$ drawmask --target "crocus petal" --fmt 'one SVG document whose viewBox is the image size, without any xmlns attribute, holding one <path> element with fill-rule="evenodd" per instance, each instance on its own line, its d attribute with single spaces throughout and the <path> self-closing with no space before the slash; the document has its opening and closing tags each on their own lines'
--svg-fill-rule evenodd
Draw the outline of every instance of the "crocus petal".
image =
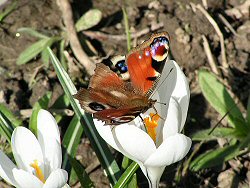
<svg viewBox="0 0 250 188">
<path fill-rule="evenodd" d="M 97 119 L 93 119 L 95 126 L 100 136 L 111 146 L 118 151 L 120 151 L 121 152 L 118 147 L 111 131 L 112 128 L 110 126 L 106 125 L 104 125 L 104 122 Z M 125 126 L 127 125 L 125 124 L 124 124 Z"/>
<path fill-rule="evenodd" d="M 190 97 L 190 92 L 188 82 L 186 77 L 178 65 L 175 61 L 172 61 L 176 69 L 177 78 L 174 90 L 173 91 L 172 96 L 177 99 L 180 104 L 182 112 L 182 116 L 181 129 L 181 131 L 185 123 L 188 109 Z"/>
<path fill-rule="evenodd" d="M 54 118 L 48 111 L 44 110 L 41 109 L 38 114 L 37 124 L 38 132 L 38 140 L 41 146 L 44 157 L 45 167 L 45 178 L 46 176 L 46 179 L 50 172 L 56 169 L 61 167 L 62 157 L 61 147 L 60 143 L 60 135 L 59 131 L 58 126 Z M 48 168 L 48 164 L 49 166 L 51 168 Z"/>
<path fill-rule="evenodd" d="M 49 174 L 53 171 L 61 167 L 62 159 L 61 145 L 60 144 L 57 140 L 49 138 L 47 138 L 47 140 L 43 143 L 47 144 L 43 147 L 45 149 L 46 153 L 44 160 L 45 167 L 44 168 L 44 174 L 45 178 L 48 178 Z"/>
<path fill-rule="evenodd" d="M 16 181 L 19 185 L 18 187 L 23 188 L 41 188 L 43 187 L 43 183 L 35 176 L 21 169 L 14 169 L 13 172 L 14 177 Z"/>
<path fill-rule="evenodd" d="M 39 162 L 43 163 L 43 157 L 41 147 L 33 133 L 28 129 L 24 127 L 17 127 L 13 132 L 11 140 L 12 149 L 15 160 L 19 168 L 20 168 L 31 173 L 32 173 L 33 169 L 29 164 L 34 163 L 34 160 L 38 160 Z"/>
<path fill-rule="evenodd" d="M 171 97 L 170 100 L 169 104 L 168 113 L 166 120 L 164 123 L 163 130 L 162 129 L 163 135 L 163 140 L 164 140 L 168 137 L 173 135 L 179 132 L 181 123 L 181 109 L 179 104 L 175 99 Z"/>
<path fill-rule="evenodd" d="M 42 138 L 41 137 L 47 138 L 51 138 L 56 139 L 60 144 L 61 142 L 60 137 L 60 133 L 58 127 L 58 126 L 55 119 L 54 118 L 48 111 L 41 109 L 38 114 L 37 119 L 38 138 L 38 140 Z"/>
<path fill-rule="evenodd" d="M 157 167 L 166 166 L 174 163 L 184 158 L 188 152 L 191 146 L 191 139 L 182 134 L 177 134 L 169 137 L 164 140 L 164 141 L 150 157 L 145 161 L 144 165 L 147 166 Z"/>
<path fill-rule="evenodd" d="M 165 167 L 165 166 L 161 167 L 146 167 L 146 174 L 143 174 L 147 177 L 149 184 L 149 188 L 154 188 L 158 187 L 160 180 L 161 177 L 164 171 Z"/>
<path fill-rule="evenodd" d="M 0 176 L 7 182 L 15 186 L 17 186 L 17 184 L 14 178 L 12 171 L 14 169 L 16 169 L 16 165 L 0 150 Z"/>
<path fill-rule="evenodd" d="M 58 169 L 54 171 L 53 171 L 48 178 L 45 183 L 43 187 L 44 188 L 61 188 L 66 184 L 68 179 L 68 175 L 66 171 L 62 169 Z"/>
<path fill-rule="evenodd" d="M 177 74 L 177 70 L 173 61 L 168 60 L 170 61 L 167 61 L 164 67 L 161 78 L 160 79 L 156 88 L 157 93 L 156 91 L 155 93 L 152 97 L 152 99 L 156 99 L 159 102 L 167 104 L 165 105 L 164 105 L 157 103 L 155 104 L 155 108 L 156 108 L 159 114 L 162 118 L 165 118 L 167 114 L 168 106 L 170 98 L 174 89 L 176 85 Z"/>
<path fill-rule="evenodd" d="M 130 158 L 137 161 L 141 161 L 144 162 L 156 149 L 154 142 L 148 134 L 140 129 L 132 125 L 128 126 L 121 125 L 113 128 L 112 130 L 114 138 L 114 139 L 118 141 L 116 142 L 120 150 L 124 150 L 127 154 L 128 152 Z"/>
</svg>

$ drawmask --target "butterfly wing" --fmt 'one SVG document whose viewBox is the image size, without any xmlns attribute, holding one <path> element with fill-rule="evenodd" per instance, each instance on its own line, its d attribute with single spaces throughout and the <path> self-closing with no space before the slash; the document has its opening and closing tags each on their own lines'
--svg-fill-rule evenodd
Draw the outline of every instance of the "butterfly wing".
<svg viewBox="0 0 250 188">
<path fill-rule="evenodd" d="M 135 88 L 130 82 L 126 82 L 121 79 L 117 74 L 110 70 L 110 68 L 103 64 L 99 63 L 95 70 L 95 74 L 91 77 L 89 87 L 88 89 L 80 89 L 74 97 L 79 100 L 81 106 L 85 111 L 89 113 L 93 113 L 95 117 L 104 121 L 111 124 L 119 124 L 133 120 L 139 113 L 145 111 L 152 102 L 148 98 L 144 96 L 143 92 L 139 89 Z"/>
<path fill-rule="evenodd" d="M 140 88 L 146 95 L 150 90 L 154 88 L 155 81 L 157 81 L 162 71 L 166 61 L 168 55 L 169 47 L 169 37 L 167 32 L 163 32 L 161 33 L 153 34 L 150 39 L 146 41 L 137 47 L 131 50 L 129 54 L 126 57 L 126 62 L 131 81 L 135 87 Z"/>
</svg>

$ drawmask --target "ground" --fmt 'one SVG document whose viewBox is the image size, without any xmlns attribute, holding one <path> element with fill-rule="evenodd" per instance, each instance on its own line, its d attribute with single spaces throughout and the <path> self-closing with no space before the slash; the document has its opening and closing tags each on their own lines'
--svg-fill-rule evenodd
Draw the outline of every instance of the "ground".
<svg viewBox="0 0 250 188">
<path fill-rule="evenodd" d="M 201 93 L 198 83 L 197 73 L 200 68 L 211 69 L 203 44 L 204 36 L 207 39 L 216 64 L 222 74 L 222 78 L 229 89 L 239 101 L 239 106 L 243 112 L 246 108 L 250 87 L 250 37 L 249 0 L 245 13 L 242 9 L 239 13 L 235 9 L 240 7 L 245 1 L 232 0 L 224 1 L 217 0 L 191 1 L 180 0 L 160 1 L 136 1 L 126 0 L 124 5 L 127 11 L 131 31 L 136 33 L 154 26 L 159 27 L 158 31 L 167 31 L 171 39 L 171 56 L 182 68 L 190 81 L 191 96 L 189 112 L 185 130 L 189 135 L 196 131 L 213 126 L 221 117 L 207 102 Z M 41 67 L 42 63 L 39 57 L 24 65 L 16 65 L 17 56 L 27 47 L 37 40 L 36 38 L 24 34 L 20 36 L 16 35 L 18 28 L 25 27 L 30 27 L 50 36 L 55 35 L 65 30 L 60 10 L 55 1 L 46 0 L 40 1 L 19 0 L 16 9 L 0 23 L 0 102 L 6 104 L 16 115 L 20 115 L 20 110 L 31 109 L 35 102 L 48 91 L 52 91 L 54 100 L 63 92 L 52 66 L 48 68 Z M 176 183 L 173 178 L 176 172 L 176 165 L 167 168 L 161 180 L 160 187 L 227 187 L 230 179 L 230 174 L 236 173 L 232 162 L 217 168 L 205 170 L 198 173 L 188 172 L 181 182 Z M 89 31 L 99 31 L 113 35 L 124 35 L 125 31 L 122 16 L 121 1 L 96 0 L 92 1 L 73 1 L 72 6 L 76 18 L 90 8 L 98 8 L 102 13 L 102 21 Z M 77 157 L 88 170 L 91 178 L 97 187 L 109 187 L 108 182 L 86 137 L 83 137 L 78 152 Z M 109 55 L 127 54 L 126 40 L 121 37 L 117 40 L 101 38 L 89 39 L 97 53 L 91 57 L 98 60 Z M 230 70 L 226 72 L 222 60 L 223 53 L 221 49 L 219 37 L 213 25 L 196 5 L 206 6 L 206 10 L 218 25 L 224 37 L 226 59 Z M 245 162 L 243 171 L 237 172 L 239 181 L 236 187 L 249 186 L 249 155 Z M 134 38 L 132 44 L 138 44 L 149 36 L 152 31 L 148 31 L 145 35 Z M 147 187 L 146 179 L 139 173 L 140 182 L 139 187 Z M 84 70 L 76 69 L 77 74 L 83 80 L 87 77 Z M 34 83 L 30 84 L 32 76 L 34 76 L 34 70 L 37 70 Z M 1 181 L 0 187 L 9 187 Z M 225 18 L 228 22 L 229 26 L 220 18 Z M 79 78 L 74 78 L 79 86 Z M 197 143 L 193 142 L 193 150 Z M 73 187 L 80 187 L 77 183 Z"/>
</svg>

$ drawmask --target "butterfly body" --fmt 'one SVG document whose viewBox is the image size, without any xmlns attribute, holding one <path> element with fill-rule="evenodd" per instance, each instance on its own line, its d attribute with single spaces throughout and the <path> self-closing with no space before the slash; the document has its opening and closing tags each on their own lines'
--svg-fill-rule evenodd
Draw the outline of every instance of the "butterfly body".
<svg viewBox="0 0 250 188">
<path fill-rule="evenodd" d="M 122 77 L 120 77 L 107 66 L 101 63 L 96 64 L 95 74 L 91 77 L 88 89 L 80 89 L 74 97 L 79 100 L 81 106 L 87 113 L 93 113 L 94 117 L 99 119 L 110 125 L 116 125 L 129 122 L 131 121 L 141 113 L 145 112 L 155 104 L 155 100 L 150 99 L 150 95 L 155 86 L 156 82 L 159 77 L 165 63 L 167 57 L 169 41 L 168 34 L 165 32 L 153 35 L 150 39 L 132 50 L 125 58 L 124 62 L 120 60 L 118 67 L 120 72 L 128 74 L 126 76 L 127 81 Z"/>
</svg>

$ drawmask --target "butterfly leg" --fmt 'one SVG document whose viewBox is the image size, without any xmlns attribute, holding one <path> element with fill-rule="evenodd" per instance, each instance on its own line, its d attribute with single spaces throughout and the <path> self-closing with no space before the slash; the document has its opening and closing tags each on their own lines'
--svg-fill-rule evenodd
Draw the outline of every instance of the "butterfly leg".
<svg viewBox="0 0 250 188">
<path fill-rule="evenodd" d="M 156 115 L 158 115 L 160 118 L 161 119 L 164 121 L 167 119 L 165 119 L 159 115 L 157 109 L 156 110 L 155 106 L 151 107 L 154 109 L 155 113 L 152 117 Z"/>
<path fill-rule="evenodd" d="M 145 125 L 144 120 L 140 114 L 139 116 L 141 120 L 145 131 L 147 132 L 146 126 Z"/>
</svg>

